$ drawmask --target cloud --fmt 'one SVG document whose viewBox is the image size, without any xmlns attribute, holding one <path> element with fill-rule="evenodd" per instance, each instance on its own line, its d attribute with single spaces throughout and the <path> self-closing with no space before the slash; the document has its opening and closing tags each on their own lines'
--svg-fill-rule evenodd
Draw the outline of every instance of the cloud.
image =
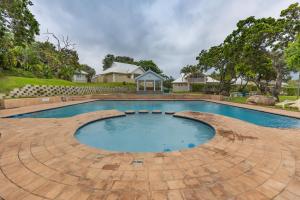
<svg viewBox="0 0 300 200">
<path fill-rule="evenodd" d="M 138 59 L 152 59 L 162 68 L 165 73 L 176 77 L 183 66 L 196 63 L 195 58 L 202 49 L 206 49 L 213 45 L 221 43 L 228 34 L 234 29 L 237 22 L 249 16 L 264 17 L 272 16 L 278 17 L 282 9 L 286 8 L 290 4 L 296 2 L 293 0 L 253 0 L 249 1 L 233 0 L 216 0 L 212 1 L 206 0 L 174 0 L 170 1 L 160 0 L 145 0 L 141 1 L 131 0 L 91 0 L 87 1 L 75 0 L 40 0 L 34 1 L 34 5 L 31 9 L 40 24 L 41 33 L 45 33 L 47 29 L 59 35 L 69 36 L 76 45 L 79 55 L 81 63 L 85 63 L 95 68 L 98 73 L 102 67 L 101 62 L 105 55 L 109 53 L 128 56 Z M 45 35 L 42 34 L 37 38 L 44 41 Z"/>
</svg>

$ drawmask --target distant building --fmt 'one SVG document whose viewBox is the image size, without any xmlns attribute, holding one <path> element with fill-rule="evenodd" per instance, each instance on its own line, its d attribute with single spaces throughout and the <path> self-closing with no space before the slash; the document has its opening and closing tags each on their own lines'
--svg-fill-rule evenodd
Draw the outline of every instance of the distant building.
<svg viewBox="0 0 300 200">
<path fill-rule="evenodd" d="M 80 70 L 81 71 L 75 71 L 75 73 L 74 73 L 72 81 L 75 82 L 81 82 L 86 83 L 88 79 L 87 78 L 88 73 L 84 71 Z"/>
<path fill-rule="evenodd" d="M 93 78 L 93 82 L 126 82 L 133 83 L 135 82 L 135 78 L 139 76 L 145 72 L 142 67 L 136 65 L 123 63 L 115 62 L 114 62 L 111 67 L 105 70 L 101 73 Z"/>
<path fill-rule="evenodd" d="M 198 73 L 200 74 L 192 75 L 194 76 L 188 75 L 184 76 L 184 74 L 181 74 L 181 77 L 172 82 L 173 91 L 176 92 L 187 91 L 191 91 L 191 84 L 201 84 L 214 83 L 218 83 L 219 81 L 212 78 L 211 77 L 204 74 Z"/>
</svg>

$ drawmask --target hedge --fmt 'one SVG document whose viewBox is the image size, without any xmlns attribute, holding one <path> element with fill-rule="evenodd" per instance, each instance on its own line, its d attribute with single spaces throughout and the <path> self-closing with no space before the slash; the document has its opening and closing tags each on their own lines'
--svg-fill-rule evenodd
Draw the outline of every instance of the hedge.
<svg viewBox="0 0 300 200">
<path fill-rule="evenodd" d="M 198 84 L 194 83 L 196 84 L 192 84 L 191 87 L 192 92 L 200 92 L 210 94 L 218 93 L 219 91 L 219 84 Z M 257 87 L 252 85 L 247 85 L 243 91 L 240 90 L 238 85 L 232 85 L 231 88 L 231 92 L 243 92 L 247 93 L 253 91 L 257 91 Z"/>
<path fill-rule="evenodd" d="M 218 93 L 219 91 L 219 84 L 204 84 L 200 83 L 202 84 L 191 84 L 191 88 L 192 92 L 200 92 L 209 94 Z"/>
</svg>

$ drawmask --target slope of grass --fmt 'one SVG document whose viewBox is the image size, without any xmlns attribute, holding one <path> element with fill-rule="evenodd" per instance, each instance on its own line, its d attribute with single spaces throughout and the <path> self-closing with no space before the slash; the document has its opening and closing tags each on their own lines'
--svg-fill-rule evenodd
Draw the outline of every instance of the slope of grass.
<svg viewBox="0 0 300 200">
<path fill-rule="evenodd" d="M 29 78 L 25 77 L 7 76 L 0 76 L 0 93 L 8 93 L 15 88 L 20 88 L 26 85 L 26 84 L 37 85 L 46 85 L 67 86 L 91 86 L 112 87 L 118 87 L 122 86 L 125 87 L 135 87 L 135 84 L 131 83 L 125 83 L 127 84 L 121 83 L 76 83 L 64 80 L 58 79 L 49 79 Z"/>
<path fill-rule="evenodd" d="M 248 97 L 230 97 L 228 100 L 228 101 L 238 103 L 246 103 L 246 101 Z M 285 100 L 297 100 L 297 96 L 279 96 L 279 98 L 280 102 L 281 102 Z"/>
</svg>

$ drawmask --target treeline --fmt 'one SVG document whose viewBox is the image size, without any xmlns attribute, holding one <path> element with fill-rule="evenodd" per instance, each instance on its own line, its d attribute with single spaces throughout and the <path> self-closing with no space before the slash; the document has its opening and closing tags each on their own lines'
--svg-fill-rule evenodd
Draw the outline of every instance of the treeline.
<svg viewBox="0 0 300 200">
<path fill-rule="evenodd" d="M 117 62 L 131 64 L 135 65 L 140 66 L 146 71 L 150 69 L 151 70 L 161 75 L 163 74 L 163 71 L 151 60 L 144 60 L 136 61 L 132 58 L 127 56 L 115 56 L 111 54 L 107 54 L 109 55 L 106 55 L 102 62 L 103 66 L 103 70 L 105 70 L 111 67 L 113 63 L 113 62 Z"/>
<path fill-rule="evenodd" d="M 252 16 L 238 22 L 235 30 L 225 38 L 224 42 L 207 50 L 202 50 L 197 57 L 198 64 L 184 67 L 181 72 L 185 74 L 190 74 L 215 70 L 214 77 L 220 81 L 219 86 L 219 93 L 228 95 L 236 80 L 240 78 L 245 81 L 243 88 L 247 85 L 249 81 L 254 82 L 261 93 L 265 94 L 269 93 L 278 99 L 282 83 L 290 78 L 290 72 L 300 70 L 299 61 L 299 49 L 292 51 L 287 49 L 297 46 L 295 43 L 300 42 L 295 39 L 299 37 L 300 29 L 300 7 L 298 3 L 290 5 L 287 9 L 281 11 L 280 17 L 276 19 L 271 17 L 258 19 Z M 271 81 L 276 82 L 270 87 Z M 298 59 L 298 65 L 296 60 L 294 59 Z"/>
<path fill-rule="evenodd" d="M 29 0 L 1 0 L 0 9 L 0 71 L 9 74 L 24 76 L 31 76 L 43 78 L 57 78 L 67 80 L 71 80 L 76 70 L 85 70 L 88 74 L 88 79 L 91 80 L 92 76 L 95 75 L 95 70 L 87 65 L 80 64 L 78 54 L 69 38 L 64 36 L 58 37 L 53 33 L 47 32 L 48 40 L 44 42 L 35 41 L 35 36 L 40 34 L 39 24 L 28 8 L 34 4 Z M 51 43 L 50 40 L 56 41 L 56 44 Z"/>
</svg>

